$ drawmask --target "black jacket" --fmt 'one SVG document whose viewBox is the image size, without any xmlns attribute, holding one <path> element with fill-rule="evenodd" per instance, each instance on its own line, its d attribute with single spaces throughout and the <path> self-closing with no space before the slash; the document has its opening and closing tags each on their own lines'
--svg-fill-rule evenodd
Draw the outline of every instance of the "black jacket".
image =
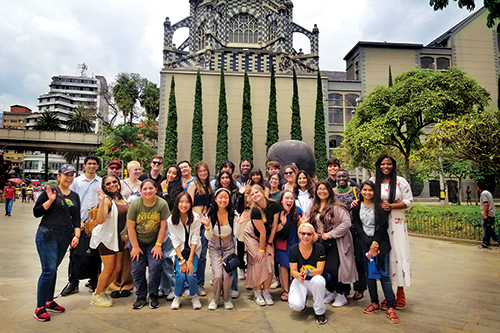
<svg viewBox="0 0 500 333">
<path fill-rule="evenodd" d="M 379 249 L 381 254 L 389 253 L 391 247 L 389 239 L 387 230 L 388 226 L 388 220 L 389 212 L 382 210 L 375 217 L 375 232 L 373 236 L 369 236 L 364 232 L 362 223 L 359 216 L 361 203 L 363 202 L 359 202 L 359 204 L 351 210 L 352 218 L 352 223 L 356 234 L 356 238 L 363 244 L 367 245 L 368 247 L 371 246 L 372 242 L 375 241 L 379 244 Z"/>
</svg>

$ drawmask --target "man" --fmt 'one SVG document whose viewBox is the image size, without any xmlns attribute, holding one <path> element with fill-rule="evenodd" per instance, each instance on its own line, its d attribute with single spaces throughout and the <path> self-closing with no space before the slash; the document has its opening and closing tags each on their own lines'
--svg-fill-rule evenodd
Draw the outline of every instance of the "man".
<svg viewBox="0 0 500 333">
<path fill-rule="evenodd" d="M 5 185 L 3 190 L 4 192 L 4 196 L 6 216 L 11 216 L 12 207 L 15 200 L 16 189 L 12 184 L 12 182 L 8 182 L 6 187 Z"/>
<path fill-rule="evenodd" d="M 490 244 L 490 237 L 500 243 L 500 236 L 493 230 L 493 226 L 495 221 L 495 211 L 493 198 L 492 194 L 488 191 L 485 182 L 477 182 L 477 188 L 480 193 L 480 204 L 482 216 L 483 234 L 483 240 L 482 245 L 477 246 L 481 249 L 491 249 Z"/>
<path fill-rule="evenodd" d="M 240 175 L 236 180 L 239 184 L 244 185 L 248 182 L 251 170 L 252 170 L 253 166 L 253 165 L 249 160 L 245 159 L 243 159 L 240 163 L 239 167 L 240 171 Z"/>
<path fill-rule="evenodd" d="M 143 174 L 139 177 L 139 180 L 142 181 L 146 179 L 150 179 L 154 180 L 157 186 L 157 195 L 161 197 L 162 192 L 161 183 L 163 180 L 162 172 L 163 168 L 163 157 L 159 156 L 160 155 L 155 155 L 152 159 L 151 164 L 150 162 L 151 170 L 149 173 Z"/>
<path fill-rule="evenodd" d="M 194 181 L 195 178 L 192 175 L 192 171 L 191 166 L 189 161 L 185 160 L 178 163 L 178 166 L 181 171 L 181 179 L 182 185 L 185 191 L 187 191 L 187 187 L 188 189 L 190 183 Z"/>
<path fill-rule="evenodd" d="M 332 188 L 334 188 L 337 186 L 336 175 L 341 166 L 340 162 L 341 161 L 335 158 L 329 158 L 327 162 L 327 169 L 329 176 L 326 180 L 331 184 Z M 359 185 L 353 180 L 349 178 L 348 184 L 351 186 L 358 187 L 359 189 Z"/>
<path fill-rule="evenodd" d="M 270 161 L 267 163 L 267 167 L 268 179 L 274 174 L 279 174 L 281 169 L 281 166 L 279 162 L 275 161 Z M 271 187 L 268 180 L 266 180 L 264 184 L 264 186 L 270 189 Z M 282 185 L 286 184 L 287 182 L 283 177 L 282 180 Z"/>
<path fill-rule="evenodd" d="M 96 171 L 99 166 L 99 160 L 97 156 L 93 155 L 90 155 L 84 158 L 84 172 L 81 176 L 76 177 L 70 187 L 70 189 L 78 194 L 80 198 L 81 204 L 80 208 L 81 222 L 86 221 L 88 214 L 88 210 L 99 203 L 97 196 L 97 189 L 101 189 L 102 178 L 96 175 Z M 80 257 L 75 255 L 75 249 L 71 249 L 70 260 L 68 267 L 68 271 L 69 281 L 62 291 L 60 296 L 67 296 L 79 292 L 79 280 L 75 273 L 75 265 L 79 265 L 78 261 Z M 101 262 L 99 254 L 97 250 L 91 250 L 93 259 L 92 262 L 96 265 L 97 269 L 93 271 L 100 271 Z M 95 290 L 97 285 L 98 277 L 97 275 L 91 277 L 88 284 L 89 289 Z M 82 237 L 85 237 L 82 232 Z"/>
<path fill-rule="evenodd" d="M 216 175 L 215 174 L 215 178 L 211 181 L 211 185 L 214 190 L 215 188 L 216 178 L 217 178 L 220 173 L 220 172 L 225 171 L 229 172 L 231 177 L 232 177 L 233 173 L 234 173 L 235 165 L 230 161 L 224 161 L 220 165 Z M 235 182 L 238 187 L 240 187 L 240 184 L 236 182 Z"/>
<path fill-rule="evenodd" d="M 114 175 L 121 179 L 121 175 L 122 165 L 119 161 L 115 160 L 113 160 L 108 164 L 107 173 L 109 175 Z"/>
</svg>

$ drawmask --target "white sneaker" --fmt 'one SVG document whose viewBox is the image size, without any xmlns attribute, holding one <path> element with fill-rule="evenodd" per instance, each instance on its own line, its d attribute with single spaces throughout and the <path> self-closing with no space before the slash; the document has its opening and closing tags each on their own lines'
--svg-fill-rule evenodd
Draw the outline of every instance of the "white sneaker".
<svg viewBox="0 0 500 333">
<path fill-rule="evenodd" d="M 229 300 L 224 302 L 224 306 L 226 310 L 230 310 L 234 309 L 234 307 L 230 299 Z"/>
<path fill-rule="evenodd" d="M 181 302 L 181 298 L 179 297 L 174 297 L 174 298 L 171 305 L 171 309 L 174 310 L 178 310 L 180 307 Z"/>
<path fill-rule="evenodd" d="M 331 293 L 333 292 L 327 292 L 326 296 L 325 294 L 324 303 L 327 304 L 332 303 L 335 299 L 337 295 L 337 293 L 335 292 Z"/>
<path fill-rule="evenodd" d="M 238 290 L 231 290 L 231 298 L 235 299 L 239 297 L 240 294 Z"/>
<path fill-rule="evenodd" d="M 175 300 L 175 294 L 173 290 L 172 289 L 166 297 L 166 300 L 169 301 L 173 300 L 174 298 Z"/>
<path fill-rule="evenodd" d="M 193 309 L 197 310 L 202 308 L 202 306 L 200 300 L 198 296 L 194 296 L 194 298 L 193 296 L 191 300 L 193 308 Z"/>
<path fill-rule="evenodd" d="M 238 269 L 238 280 L 245 280 L 246 278 L 245 269 Z"/>
<path fill-rule="evenodd" d="M 266 305 L 271 306 L 269 305 L 274 305 L 274 302 L 272 297 L 269 291 L 270 290 L 264 290 L 263 295 L 263 297 L 265 301 Z"/>
<path fill-rule="evenodd" d="M 91 306 L 100 307 L 111 307 L 113 304 L 113 302 L 107 299 L 104 295 L 105 291 L 101 293 L 96 295 L 97 294 L 93 293 L 90 303 Z"/>
<path fill-rule="evenodd" d="M 262 291 L 260 289 L 259 291 L 255 290 L 254 293 L 254 299 L 256 304 L 260 306 L 265 306 L 266 304 L 266 302 L 263 297 Z"/>
<path fill-rule="evenodd" d="M 208 306 L 208 310 L 214 311 L 215 310 L 219 307 L 218 306 L 217 302 L 213 299 Z"/>
<path fill-rule="evenodd" d="M 348 302 L 346 297 L 342 294 L 337 294 L 337 295 L 334 302 L 332 304 L 333 307 L 341 307 L 347 304 Z"/>
<path fill-rule="evenodd" d="M 274 280 L 274 282 L 270 285 L 270 289 L 277 289 L 280 285 L 280 281 L 278 280 Z M 274 277 L 273 279 L 275 279 Z"/>
</svg>

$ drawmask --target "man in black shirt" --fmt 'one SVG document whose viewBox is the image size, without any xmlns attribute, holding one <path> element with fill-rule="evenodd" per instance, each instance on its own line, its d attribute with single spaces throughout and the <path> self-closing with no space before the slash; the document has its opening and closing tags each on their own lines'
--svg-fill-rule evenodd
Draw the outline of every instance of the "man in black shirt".
<svg viewBox="0 0 500 333">
<path fill-rule="evenodd" d="M 339 160 L 335 158 L 329 158 L 327 162 L 327 169 L 329 176 L 326 180 L 330 183 L 333 189 L 337 186 L 336 175 L 339 170 L 341 167 L 340 160 Z M 347 183 L 351 186 L 360 188 L 359 187 L 359 185 L 353 180 L 349 178 L 349 182 Z"/>
<path fill-rule="evenodd" d="M 154 180 L 157 185 L 157 195 L 160 196 L 162 195 L 161 183 L 163 180 L 162 172 L 163 166 L 163 157 L 157 155 L 152 158 L 152 160 L 150 164 L 151 168 L 150 172 L 146 174 L 142 174 L 138 179 L 142 181 L 146 179 L 150 179 Z"/>
</svg>

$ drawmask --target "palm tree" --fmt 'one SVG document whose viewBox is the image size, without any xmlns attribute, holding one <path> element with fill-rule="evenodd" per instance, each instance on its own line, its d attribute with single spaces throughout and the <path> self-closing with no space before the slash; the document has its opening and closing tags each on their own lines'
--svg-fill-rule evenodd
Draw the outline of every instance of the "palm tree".
<svg viewBox="0 0 500 333">
<path fill-rule="evenodd" d="M 71 114 L 70 114 L 69 118 L 66 122 L 67 130 L 71 132 L 75 132 L 88 133 L 93 132 L 94 124 L 95 117 L 91 109 L 86 108 L 82 105 L 78 105 L 76 109 L 73 109 Z"/>
<path fill-rule="evenodd" d="M 36 123 L 33 130 L 48 131 L 62 131 L 63 129 L 62 127 L 63 121 L 59 119 L 55 113 L 47 110 L 40 114 L 40 116 L 36 119 Z"/>
</svg>

